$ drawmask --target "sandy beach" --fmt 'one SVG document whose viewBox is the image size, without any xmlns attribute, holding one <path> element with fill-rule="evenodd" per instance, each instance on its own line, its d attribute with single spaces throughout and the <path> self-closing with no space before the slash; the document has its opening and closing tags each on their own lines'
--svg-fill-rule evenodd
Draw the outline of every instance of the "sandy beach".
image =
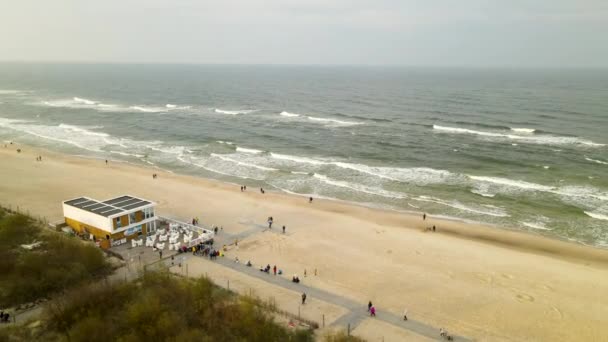
<svg viewBox="0 0 608 342">
<path fill-rule="evenodd" d="M 478 340 L 532 340 L 597 341 L 606 339 L 608 331 L 608 251 L 498 228 L 427 217 L 426 222 L 418 215 L 400 213 L 317 199 L 310 205 L 305 197 L 268 192 L 261 194 L 256 188 L 240 193 L 239 186 L 120 163 L 74 157 L 18 145 L 0 148 L 0 204 L 19 208 L 52 221 L 62 220 L 61 201 L 82 195 L 102 199 L 123 194 L 130 194 L 159 202 L 159 214 L 186 220 L 197 216 L 202 224 L 222 226 L 225 233 L 236 234 L 245 232 L 253 225 L 264 225 L 269 215 L 274 218 L 273 230 L 250 235 L 228 251 L 226 257 L 250 260 L 256 265 L 275 264 L 289 276 L 297 272 L 306 284 L 361 302 L 363 306 L 371 299 L 380 312 L 385 311 L 400 315 L 406 308 L 411 318 Z M 372 340 L 393 329 L 367 320 L 358 327 L 361 336 Z M 392 334 L 398 340 L 408 334 L 398 331 Z M 437 226 L 437 232 L 427 232 L 425 227 Z M 340 312 L 339 308 L 331 308 L 332 315 Z M 160 177 L 152 180 L 151 173 L 157 173 Z M 247 284 L 247 279 L 242 277 L 239 284 Z M 278 232 L 285 224 L 286 234 Z M 42 154 L 42 163 L 34 160 Z"/>
</svg>

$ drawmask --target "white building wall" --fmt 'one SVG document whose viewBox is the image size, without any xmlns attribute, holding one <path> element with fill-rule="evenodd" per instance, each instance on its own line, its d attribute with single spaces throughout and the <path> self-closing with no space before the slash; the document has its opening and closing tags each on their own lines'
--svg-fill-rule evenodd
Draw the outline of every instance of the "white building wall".
<svg viewBox="0 0 608 342">
<path fill-rule="evenodd" d="M 111 233 L 113 228 L 112 222 L 110 218 L 105 217 L 77 208 L 64 204 L 63 205 L 64 218 L 66 217 L 80 222 L 105 231 Z"/>
</svg>

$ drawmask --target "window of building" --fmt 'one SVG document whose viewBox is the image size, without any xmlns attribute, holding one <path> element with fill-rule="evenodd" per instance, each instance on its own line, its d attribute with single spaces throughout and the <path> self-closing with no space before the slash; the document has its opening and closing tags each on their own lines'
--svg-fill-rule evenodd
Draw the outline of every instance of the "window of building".
<svg viewBox="0 0 608 342">
<path fill-rule="evenodd" d="M 155 215 L 154 214 L 153 208 L 146 208 L 142 211 L 144 211 L 144 216 L 146 219 L 151 218 Z"/>
<path fill-rule="evenodd" d="M 114 220 L 116 220 L 116 228 L 120 228 L 121 226 L 121 221 L 120 217 L 118 217 Z"/>
<path fill-rule="evenodd" d="M 129 218 L 130 224 L 136 223 L 137 222 L 136 219 L 136 212 L 134 212 L 129 214 Z"/>
</svg>

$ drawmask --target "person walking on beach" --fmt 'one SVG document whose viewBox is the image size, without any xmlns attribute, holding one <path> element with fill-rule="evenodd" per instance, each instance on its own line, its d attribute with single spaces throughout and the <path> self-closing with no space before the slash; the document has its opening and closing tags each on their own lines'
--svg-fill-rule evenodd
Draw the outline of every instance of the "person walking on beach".
<svg viewBox="0 0 608 342">
<path fill-rule="evenodd" d="M 368 311 L 369 313 L 373 305 L 371 301 L 369 301 L 368 306 L 367 312 Z"/>
<path fill-rule="evenodd" d="M 244 188 L 243 190 L 243 186 L 240 186 L 240 191 L 243 192 Z"/>
<path fill-rule="evenodd" d="M 285 230 L 286 228 L 283 224 L 282 229 L 283 234 L 285 234 Z"/>
<path fill-rule="evenodd" d="M 426 213 L 423 213 L 423 221 L 426 220 Z"/>
<path fill-rule="evenodd" d="M 370 309 L 370 316 L 375 317 L 376 315 L 376 310 L 374 306 L 373 305 Z"/>
<path fill-rule="evenodd" d="M 403 316 L 403 320 L 406 321 L 408 320 L 407 315 L 407 309 L 404 309 Z"/>
<path fill-rule="evenodd" d="M 273 272 L 276 277 L 277 268 L 275 264 L 273 267 Z"/>
<path fill-rule="evenodd" d="M 305 268 L 304 273 L 304 277 L 308 276 L 307 275 L 307 272 Z"/>
<path fill-rule="evenodd" d="M 268 225 L 269 229 L 271 229 L 273 221 L 271 216 L 270 218 L 269 216 L 268 221 Z"/>
<path fill-rule="evenodd" d="M 159 253 L 159 259 L 162 259 L 162 250 L 160 250 Z"/>
<path fill-rule="evenodd" d="M 313 197 L 309 197 L 309 203 L 312 203 L 313 199 Z"/>
<path fill-rule="evenodd" d="M 436 231 L 436 227 L 437 226 L 433 225 L 432 230 L 434 233 Z"/>
<path fill-rule="evenodd" d="M 303 293 L 302 296 L 302 303 L 304 306 L 307 297 L 306 293 Z"/>
<path fill-rule="evenodd" d="M 105 163 L 107 166 L 108 164 L 108 160 L 106 158 Z"/>
</svg>

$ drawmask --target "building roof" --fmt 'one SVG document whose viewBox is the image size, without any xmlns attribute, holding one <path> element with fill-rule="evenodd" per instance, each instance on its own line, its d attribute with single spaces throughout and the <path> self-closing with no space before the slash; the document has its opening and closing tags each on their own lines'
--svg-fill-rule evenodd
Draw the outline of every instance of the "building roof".
<svg viewBox="0 0 608 342">
<path fill-rule="evenodd" d="M 63 202 L 64 204 L 97 214 L 101 216 L 108 217 L 145 207 L 150 205 L 152 202 L 130 196 L 125 195 L 101 202 L 96 200 L 85 197 L 81 197 Z"/>
</svg>

